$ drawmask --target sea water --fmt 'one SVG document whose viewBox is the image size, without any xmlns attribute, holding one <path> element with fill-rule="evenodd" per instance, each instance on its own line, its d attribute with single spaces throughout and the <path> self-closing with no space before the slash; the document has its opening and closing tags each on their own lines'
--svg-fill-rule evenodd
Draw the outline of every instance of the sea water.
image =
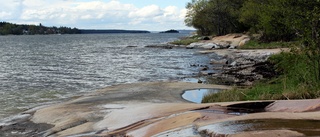
<svg viewBox="0 0 320 137">
<path fill-rule="evenodd" d="M 208 63 L 209 59 L 204 55 L 195 54 L 195 50 L 189 50 L 182 48 L 167 49 L 157 48 L 144 48 L 149 45 L 165 43 L 175 40 L 189 34 L 162 34 L 152 33 L 150 34 L 107 34 L 75 35 L 64 35 L 0 36 L 0 119 L 26 110 L 35 107 L 49 103 L 55 102 L 81 94 L 94 91 L 101 88 L 116 84 L 155 81 L 181 80 L 187 77 L 191 77 L 198 72 L 198 68 L 193 67 L 189 64 L 197 64 Z"/>
</svg>

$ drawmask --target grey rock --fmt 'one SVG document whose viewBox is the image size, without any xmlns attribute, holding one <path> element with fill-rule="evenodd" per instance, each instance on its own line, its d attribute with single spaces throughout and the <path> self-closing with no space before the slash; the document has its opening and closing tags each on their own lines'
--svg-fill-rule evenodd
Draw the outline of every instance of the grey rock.
<svg viewBox="0 0 320 137">
<path fill-rule="evenodd" d="M 219 60 L 211 59 L 210 64 L 227 64 L 228 62 L 228 60 L 227 59 L 223 59 Z"/>
<path fill-rule="evenodd" d="M 201 48 L 208 49 L 212 49 L 221 48 L 219 46 L 213 43 L 209 43 L 202 45 Z"/>
</svg>

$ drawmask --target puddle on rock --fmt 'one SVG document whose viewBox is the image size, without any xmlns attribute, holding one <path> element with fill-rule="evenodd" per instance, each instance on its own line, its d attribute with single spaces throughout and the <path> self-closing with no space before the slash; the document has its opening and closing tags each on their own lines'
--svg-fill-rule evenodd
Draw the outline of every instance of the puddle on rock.
<svg viewBox="0 0 320 137">
<path fill-rule="evenodd" d="M 202 100 L 205 95 L 213 93 L 217 93 L 221 91 L 221 89 L 196 89 L 194 90 L 187 90 L 183 93 L 182 98 L 188 101 L 196 103 L 201 103 Z"/>
<path fill-rule="evenodd" d="M 199 129 L 207 129 L 212 132 L 219 134 L 225 135 L 230 134 L 235 134 L 248 131 L 255 131 L 274 130 L 285 129 L 293 131 L 296 131 L 303 134 L 307 136 L 319 136 L 320 134 L 320 121 L 316 120 L 299 120 L 273 119 L 261 119 L 257 120 L 251 120 L 235 121 L 223 122 L 211 125 L 206 126 Z"/>
</svg>

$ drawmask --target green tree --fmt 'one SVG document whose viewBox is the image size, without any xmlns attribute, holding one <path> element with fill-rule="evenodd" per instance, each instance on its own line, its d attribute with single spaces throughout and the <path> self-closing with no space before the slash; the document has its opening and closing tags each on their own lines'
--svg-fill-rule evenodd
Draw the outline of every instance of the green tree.
<svg viewBox="0 0 320 137">
<path fill-rule="evenodd" d="M 34 25 L 21 25 L 4 22 L 0 22 L 0 35 L 10 35 L 8 34 L 18 35 L 27 34 L 31 35 L 40 34 L 55 34 L 59 33 L 66 34 L 78 34 L 80 33 L 79 29 L 75 28 L 61 27 L 59 29 L 56 27 L 47 27 L 43 25 L 40 23 L 38 26 Z"/>
<path fill-rule="evenodd" d="M 300 67 L 301 70 L 306 70 L 304 74 L 290 74 L 289 78 L 293 79 L 297 79 L 301 80 L 300 82 L 304 83 L 310 86 L 314 86 L 318 85 L 320 89 L 320 0 L 251 0 L 246 0 L 241 10 L 240 21 L 250 25 L 254 31 L 261 31 L 263 35 L 262 40 L 267 41 L 288 41 L 296 39 L 301 41 L 301 46 L 296 54 L 298 54 L 304 59 L 305 65 L 299 66 L 294 65 L 291 67 Z"/>
<path fill-rule="evenodd" d="M 15 30 L 15 25 L 8 23 L 7 23 L 3 25 L 0 31 L 1 31 L 1 34 L 4 35 L 13 34 L 14 28 Z"/>
<path fill-rule="evenodd" d="M 288 23 L 289 19 L 290 21 L 292 17 L 292 15 L 287 12 L 289 7 L 293 7 L 287 2 L 291 0 L 246 0 L 244 3 L 240 13 L 240 18 L 239 20 L 243 23 L 248 24 L 253 32 L 256 33 L 260 31 L 262 33 L 262 37 L 261 40 L 269 42 L 270 41 L 290 41 L 294 39 L 296 35 L 295 36 L 295 31 Z M 291 11 L 289 12 L 293 12 L 295 11 Z"/>
<path fill-rule="evenodd" d="M 192 2 L 188 3 L 186 7 L 188 10 L 185 20 L 186 25 L 197 29 L 199 34 L 204 35 L 208 35 L 212 34 L 217 35 L 223 35 L 229 33 L 238 32 L 242 32 L 246 30 L 247 28 L 244 24 L 239 22 L 239 11 L 244 1 L 245 0 L 192 0 Z"/>
<path fill-rule="evenodd" d="M 287 4 L 293 5 L 291 7 L 287 8 L 286 12 L 288 13 L 286 14 L 291 14 L 291 17 L 288 23 L 296 32 L 302 38 L 304 47 L 303 46 L 304 51 L 308 58 L 307 63 L 308 61 L 308 66 L 309 70 L 314 72 L 313 78 L 311 75 L 315 83 L 320 84 L 320 78 L 320 1 L 318 0 L 297 0 L 295 1 L 287 1 L 286 5 Z"/>
</svg>

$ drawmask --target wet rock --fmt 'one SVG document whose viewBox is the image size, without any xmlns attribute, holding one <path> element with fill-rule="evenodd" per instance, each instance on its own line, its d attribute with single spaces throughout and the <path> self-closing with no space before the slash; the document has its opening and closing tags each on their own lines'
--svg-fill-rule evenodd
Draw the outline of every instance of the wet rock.
<svg viewBox="0 0 320 137">
<path fill-rule="evenodd" d="M 196 47 L 193 45 L 190 45 L 186 46 L 186 49 L 194 49 Z"/>
<path fill-rule="evenodd" d="M 271 64 L 270 62 L 264 61 L 266 62 L 260 62 L 254 65 L 255 69 L 252 72 L 259 74 L 263 76 L 263 78 L 267 78 L 269 79 L 274 77 L 278 75 L 280 75 L 275 71 L 274 67 L 274 64 Z"/>
<path fill-rule="evenodd" d="M 235 61 L 231 63 L 230 66 L 233 67 L 237 65 L 237 62 Z"/>
<path fill-rule="evenodd" d="M 221 54 L 223 59 L 219 60 L 211 59 L 210 64 L 218 65 L 222 65 L 222 69 L 213 69 L 216 70 L 220 70 L 221 72 L 212 76 L 216 79 L 216 84 L 239 85 L 244 86 L 248 86 L 252 85 L 255 81 L 260 80 L 265 78 L 269 79 L 278 75 L 274 69 L 273 64 L 272 64 L 266 60 L 277 50 L 264 51 L 262 50 L 223 50 L 227 53 Z M 218 54 L 221 51 L 217 51 Z"/>
<path fill-rule="evenodd" d="M 202 76 L 208 76 L 209 75 L 208 72 L 204 71 L 200 71 L 199 75 L 200 74 Z M 202 83 L 202 82 L 201 81 L 201 83 Z"/>
<path fill-rule="evenodd" d="M 175 46 L 174 45 L 168 44 L 157 44 L 155 45 L 148 45 L 144 47 L 149 48 L 158 48 L 171 49 Z"/>
<path fill-rule="evenodd" d="M 192 64 L 189 66 L 194 67 L 200 66 L 196 64 Z"/>
<path fill-rule="evenodd" d="M 201 71 L 205 71 L 209 69 L 208 67 L 204 67 L 200 68 Z"/>
<path fill-rule="evenodd" d="M 138 46 L 136 46 L 127 46 L 127 48 L 134 48 Z"/>
<path fill-rule="evenodd" d="M 9 136 L 7 137 L 15 136 L 19 137 L 20 136 L 44 136 L 45 131 L 53 127 L 53 125 L 41 123 L 34 123 L 30 121 L 26 120 L 25 121 L 21 121 L 17 123 L 4 126 L 3 125 L 1 129 L 0 127 L 0 136 Z"/>
</svg>

